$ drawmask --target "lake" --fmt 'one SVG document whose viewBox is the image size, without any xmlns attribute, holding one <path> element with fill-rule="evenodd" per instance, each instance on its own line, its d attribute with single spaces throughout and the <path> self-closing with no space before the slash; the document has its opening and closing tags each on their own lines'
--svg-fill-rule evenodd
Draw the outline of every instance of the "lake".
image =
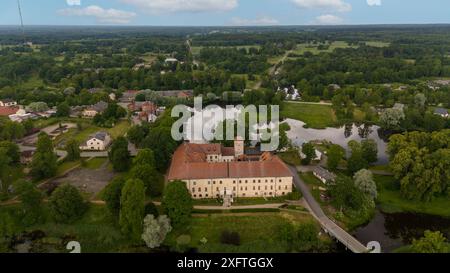
<svg viewBox="0 0 450 273">
<path fill-rule="evenodd" d="M 381 244 L 382 250 L 385 253 L 390 252 L 400 247 L 411 244 L 412 240 L 415 239 L 421 238 L 426 230 L 440 231 L 448 238 L 450 238 L 450 218 L 423 214 L 409 213 L 402 213 L 386 214 L 377 210 L 376 215 L 369 224 L 356 230 L 354 235 L 361 243 L 366 244 L 371 241 L 377 241 Z"/>
<path fill-rule="evenodd" d="M 378 160 L 377 164 L 387 164 L 389 161 L 387 153 L 387 143 L 382 139 L 378 133 L 380 127 L 376 126 L 361 124 L 362 125 L 351 124 L 336 128 L 317 129 L 305 128 L 305 123 L 301 121 L 291 119 L 287 119 L 283 122 L 288 123 L 291 128 L 291 130 L 287 132 L 287 135 L 294 145 L 300 146 L 307 142 L 317 140 L 325 140 L 344 147 L 348 154 L 350 151 L 347 143 L 352 140 L 360 141 L 366 139 L 372 139 L 377 143 L 378 151 Z"/>
</svg>

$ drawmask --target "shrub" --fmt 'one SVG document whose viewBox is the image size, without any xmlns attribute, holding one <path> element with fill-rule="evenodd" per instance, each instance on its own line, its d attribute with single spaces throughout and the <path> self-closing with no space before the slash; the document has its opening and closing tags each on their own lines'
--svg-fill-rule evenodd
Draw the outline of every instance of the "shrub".
<svg viewBox="0 0 450 273">
<path fill-rule="evenodd" d="M 240 236 L 238 232 L 228 231 L 224 230 L 226 231 L 222 231 L 220 239 L 220 242 L 223 244 L 233 245 L 238 246 L 241 244 L 240 240 Z"/>
</svg>

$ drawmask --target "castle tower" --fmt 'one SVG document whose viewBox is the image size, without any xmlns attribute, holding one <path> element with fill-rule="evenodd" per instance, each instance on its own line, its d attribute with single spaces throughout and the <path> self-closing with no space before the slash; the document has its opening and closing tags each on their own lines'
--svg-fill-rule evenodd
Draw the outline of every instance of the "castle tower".
<svg viewBox="0 0 450 273">
<path fill-rule="evenodd" d="M 243 155 L 244 155 L 244 139 L 242 137 L 238 136 L 237 138 L 236 136 L 234 143 L 235 157 L 237 158 Z"/>
</svg>

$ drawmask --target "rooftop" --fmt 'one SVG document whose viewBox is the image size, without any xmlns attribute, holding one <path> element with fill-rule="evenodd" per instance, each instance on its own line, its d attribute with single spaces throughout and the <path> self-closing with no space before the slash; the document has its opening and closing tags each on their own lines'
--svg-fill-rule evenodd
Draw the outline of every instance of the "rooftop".
<svg viewBox="0 0 450 273">
<path fill-rule="evenodd" d="M 206 154 L 225 152 L 224 155 L 229 153 L 232 150 L 223 147 L 219 144 L 199 144 L 183 143 L 174 153 L 168 176 L 168 180 L 201 179 L 234 178 L 247 178 L 270 177 L 288 177 L 292 176 L 290 171 L 280 158 L 269 153 L 265 153 L 259 161 L 241 161 L 214 163 L 208 163 L 206 160 Z"/>
</svg>

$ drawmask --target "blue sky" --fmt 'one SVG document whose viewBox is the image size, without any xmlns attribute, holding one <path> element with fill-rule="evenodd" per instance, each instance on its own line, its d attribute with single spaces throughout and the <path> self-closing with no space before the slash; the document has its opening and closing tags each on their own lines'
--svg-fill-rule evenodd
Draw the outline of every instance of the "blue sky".
<svg viewBox="0 0 450 273">
<path fill-rule="evenodd" d="M 25 25 L 168 25 L 209 25 L 213 26 L 222 25 L 228 26 L 237 25 L 306 25 L 315 24 L 325 25 L 348 24 L 409 24 L 450 23 L 450 1 L 446 0 L 292 0 L 20 0 L 21 2 Z M 20 23 L 17 6 L 17 0 L 0 0 L 0 25 L 16 25 Z"/>
</svg>

